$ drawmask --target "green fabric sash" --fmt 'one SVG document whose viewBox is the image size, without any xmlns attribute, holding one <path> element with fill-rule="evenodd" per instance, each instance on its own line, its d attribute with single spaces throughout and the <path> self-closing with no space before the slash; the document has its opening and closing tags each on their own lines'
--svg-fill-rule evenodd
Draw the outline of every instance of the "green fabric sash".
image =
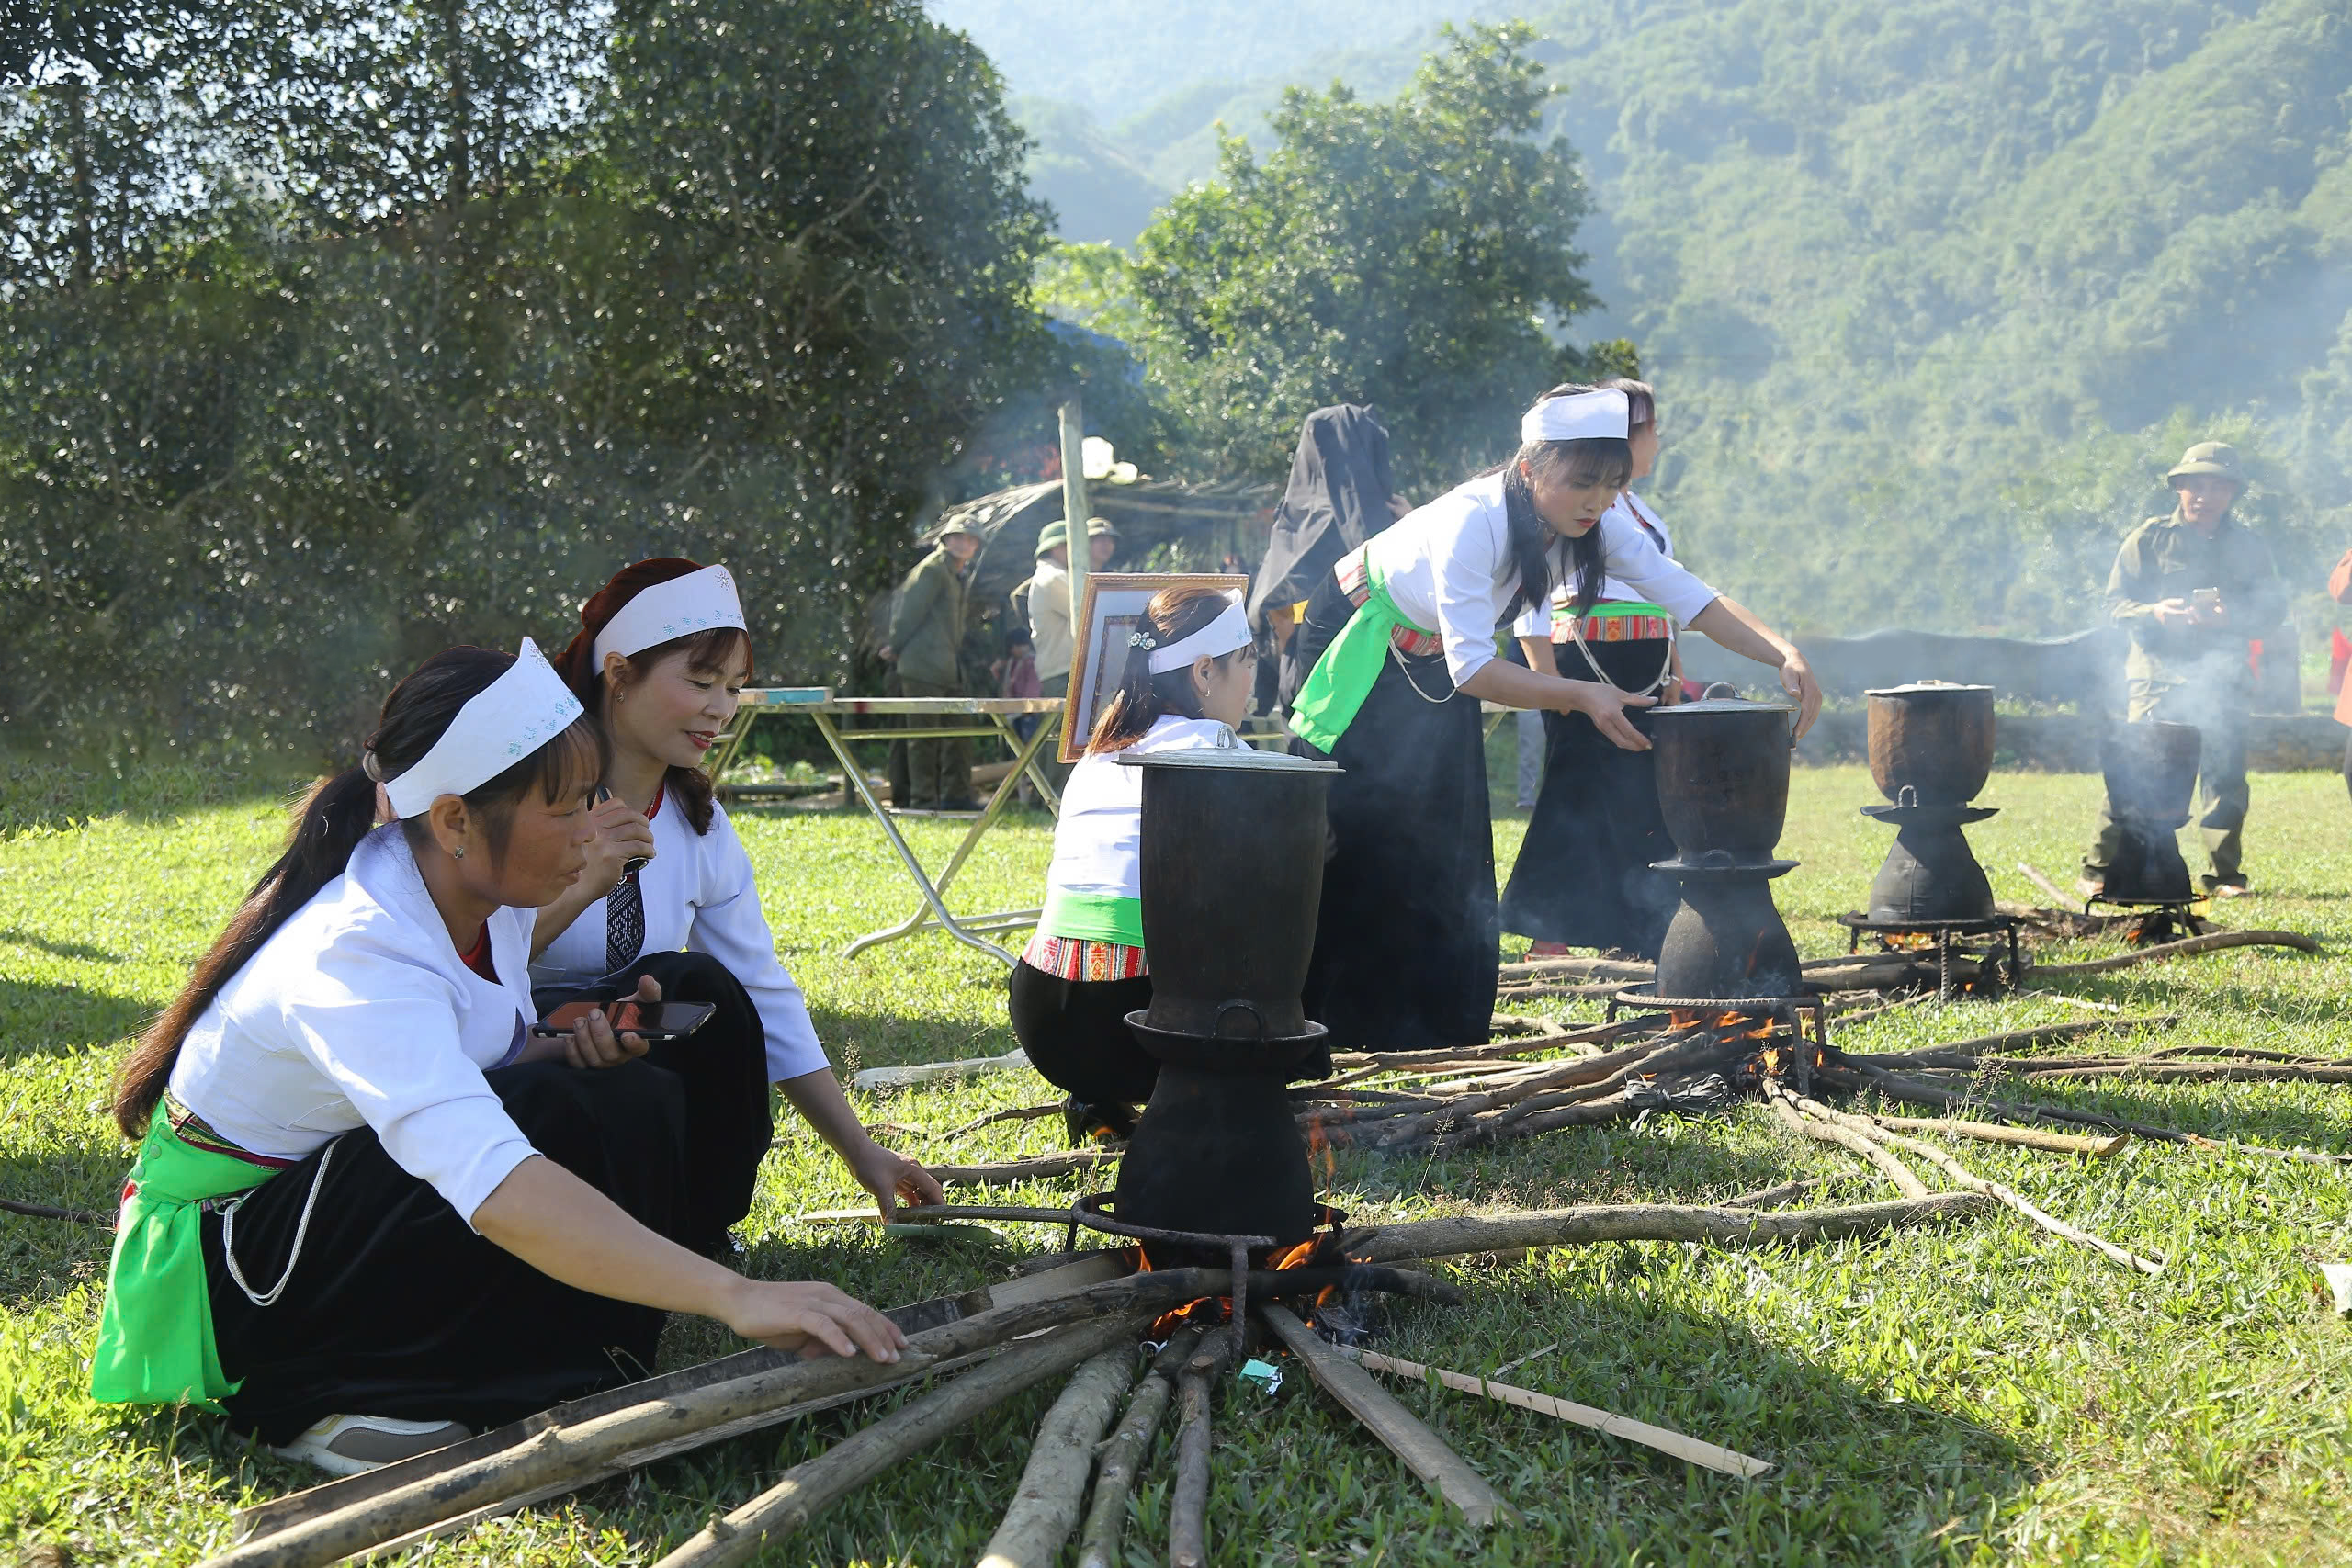
<svg viewBox="0 0 2352 1568">
<path fill-rule="evenodd" d="M 1587 619 L 1603 619 L 1640 617 L 1664 618 L 1668 614 L 1662 606 L 1648 602 L 1602 601 L 1595 604 L 1584 615 Z M 1573 618 L 1573 611 L 1557 612 L 1566 618 Z"/>
<path fill-rule="evenodd" d="M 1364 562 L 1369 596 L 1326 649 L 1306 680 L 1293 704 L 1291 729 L 1324 752 L 1330 752 L 1358 714 L 1387 660 L 1392 630 L 1400 626 L 1427 637 L 1435 634 L 1405 620 L 1388 593 L 1374 549 L 1365 547 Z"/>
<path fill-rule="evenodd" d="M 92 1397 L 104 1402 L 167 1404 L 185 1401 L 210 1407 L 239 1386 L 225 1377 L 218 1359 L 200 1239 L 200 1203 L 207 1199 L 250 1190 L 278 1174 L 269 1168 L 190 1145 L 173 1128 L 165 1105 L 156 1106 L 125 1189 L 92 1369 Z"/>
<path fill-rule="evenodd" d="M 1144 947 L 1140 899 L 1110 895 L 1090 894 L 1049 886 L 1037 928 L 1047 936 L 1072 940 L 1107 942 L 1134 947 Z"/>
</svg>

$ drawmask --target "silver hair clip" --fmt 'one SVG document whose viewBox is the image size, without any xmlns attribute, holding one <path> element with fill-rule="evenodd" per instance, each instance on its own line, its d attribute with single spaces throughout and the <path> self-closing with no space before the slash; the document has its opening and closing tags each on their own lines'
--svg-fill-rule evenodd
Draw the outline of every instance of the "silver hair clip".
<svg viewBox="0 0 2352 1568">
<path fill-rule="evenodd" d="M 1154 649 L 1159 646 L 1157 639 L 1147 631 L 1138 630 L 1132 633 L 1129 639 L 1130 646 L 1142 649 L 1148 651 Z"/>
<path fill-rule="evenodd" d="M 380 784 L 386 782 L 377 754 L 370 749 L 363 750 L 360 765 L 362 773 L 372 782 Z"/>
</svg>

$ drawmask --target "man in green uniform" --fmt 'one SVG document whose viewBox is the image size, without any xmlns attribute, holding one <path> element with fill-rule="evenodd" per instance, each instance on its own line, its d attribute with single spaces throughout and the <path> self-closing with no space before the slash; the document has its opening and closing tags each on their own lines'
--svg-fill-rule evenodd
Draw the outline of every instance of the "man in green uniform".
<svg viewBox="0 0 2352 1568">
<path fill-rule="evenodd" d="M 909 573 L 899 590 L 882 658 L 895 666 L 891 694 L 912 697 L 949 697 L 965 695 L 959 656 L 964 638 L 967 590 L 965 572 L 983 543 L 977 534 L 958 526 L 940 536 L 935 549 Z M 970 747 L 965 739 L 900 741 L 890 749 L 893 803 L 907 809 L 978 810 L 972 784 Z"/>
<path fill-rule="evenodd" d="M 2109 615 L 2130 633 L 2128 719 L 2158 719 L 2193 725 L 2201 731 L 2199 827 L 2212 864 L 2203 885 L 2215 897 L 2233 897 L 2247 887 L 2241 867 L 2242 831 L 2249 799 L 2245 773 L 2245 728 L 2254 685 L 2249 646 L 2279 625 L 2285 604 L 2269 550 L 2254 534 L 2228 515 L 2243 484 L 2236 452 L 2224 443 L 2193 445 L 2165 478 L 2179 498 L 2172 515 L 2147 520 L 2126 537 L 2107 587 Z M 2098 840 L 2085 862 L 2083 889 L 2090 897 L 2103 890 L 2107 870 L 2123 849 L 2121 830 L 2103 807 Z"/>
</svg>

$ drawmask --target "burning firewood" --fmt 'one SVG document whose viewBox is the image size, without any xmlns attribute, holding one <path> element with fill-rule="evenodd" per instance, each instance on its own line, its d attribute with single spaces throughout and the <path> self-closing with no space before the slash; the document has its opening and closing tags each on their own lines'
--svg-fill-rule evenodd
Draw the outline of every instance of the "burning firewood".
<svg viewBox="0 0 2352 1568">
<path fill-rule="evenodd" d="M 550 1425 L 518 1443 L 328 1513 L 303 1518 L 267 1537 L 244 1542 L 209 1562 L 211 1568 L 312 1568 L 551 1485 L 572 1485 L 607 1472 L 613 1461 L 662 1443 L 669 1453 L 686 1446 L 678 1439 L 717 1431 L 748 1416 L 819 1398 L 902 1382 L 916 1373 L 1037 1331 L 1089 1320 L 1162 1310 L 1231 1288 L 1227 1270 L 1174 1269 L 1137 1275 L 1043 1299 L 1001 1307 L 911 1336 L 898 1363 L 881 1364 L 855 1357 L 783 1361 L 735 1379 L 606 1413 L 574 1426 Z"/>
<path fill-rule="evenodd" d="M 1135 1374 L 1135 1347 L 1130 1343 L 1114 1342 L 1082 1364 L 1047 1413 L 1034 1439 L 1016 1495 L 987 1547 L 979 1568 L 1051 1568 L 1078 1522 L 1094 1451 Z"/>
<path fill-rule="evenodd" d="M 1212 1391 L 1238 1335 L 1222 1333 L 1205 1336 L 1184 1363 L 1177 1381 L 1180 1417 L 1174 1480 L 1170 1495 L 1170 1560 L 1172 1568 L 1205 1568 L 1209 1561 L 1206 1517 L 1213 1440 Z"/>
<path fill-rule="evenodd" d="M 1475 1527 L 1485 1528 L 1498 1522 L 1516 1522 L 1517 1514 L 1494 1488 L 1446 1443 L 1375 1382 L 1353 1361 L 1340 1354 L 1284 1307 L 1269 1303 L 1259 1310 L 1261 1318 L 1301 1360 L 1316 1382 Z"/>
<path fill-rule="evenodd" d="M 725 1568 L 749 1561 L 767 1544 L 781 1541 L 843 1496 L 989 1408 L 1081 1362 L 1096 1366 L 1106 1354 L 1124 1359 L 1132 1356 L 1131 1339 L 1148 1319 L 1143 1314 L 1130 1314 L 1053 1334 L 1012 1350 L 871 1424 L 814 1458 L 786 1472 L 775 1485 L 708 1526 L 658 1562 L 655 1568 Z"/>
<path fill-rule="evenodd" d="M 1128 1500 L 1143 1460 L 1170 1404 L 1177 1373 L 1196 1353 L 1205 1329 L 1198 1325 L 1178 1328 L 1135 1391 L 1116 1428 L 1102 1447 L 1095 1473 L 1093 1493 L 1082 1531 L 1078 1568 L 1117 1568 Z"/>
</svg>

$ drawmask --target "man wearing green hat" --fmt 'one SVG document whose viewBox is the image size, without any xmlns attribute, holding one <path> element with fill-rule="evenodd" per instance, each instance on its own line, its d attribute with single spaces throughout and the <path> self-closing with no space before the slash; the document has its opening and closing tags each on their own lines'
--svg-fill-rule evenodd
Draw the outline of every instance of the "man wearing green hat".
<svg viewBox="0 0 2352 1568">
<path fill-rule="evenodd" d="M 1035 553 L 1036 567 L 1032 578 L 1014 592 L 1016 601 L 1024 597 L 1042 696 L 1058 699 L 1067 694 L 1073 660 L 1074 637 L 1071 587 L 1068 566 L 1069 526 L 1066 519 L 1057 518 L 1041 529 Z M 1096 515 L 1086 520 L 1091 571 L 1100 571 L 1114 554 L 1119 536 L 1108 521 Z M 1040 761 L 1057 789 L 1067 779 L 1071 768 L 1057 761 L 1051 748 Z"/>
<path fill-rule="evenodd" d="M 958 657 L 966 627 L 967 594 L 965 574 L 983 544 L 979 536 L 959 522 L 937 536 L 933 551 L 907 574 L 897 595 L 888 641 L 879 655 L 894 666 L 891 695 L 937 698 L 965 695 Z M 973 789 L 969 741 L 959 738 L 892 743 L 888 768 L 894 805 L 910 809 L 964 811 L 980 808 Z"/>
<path fill-rule="evenodd" d="M 1069 527 L 1066 519 L 1056 519 L 1041 530 L 1035 551 L 1035 570 L 1027 585 L 1027 612 L 1043 695 L 1058 698 L 1066 694 L 1073 660 L 1073 613 L 1068 561 Z M 1110 522 L 1098 516 L 1087 519 L 1086 530 L 1090 549 L 1090 570 L 1102 570 L 1115 551 L 1118 536 Z"/>
<path fill-rule="evenodd" d="M 2261 540 L 2228 514 L 2244 484 L 2233 446 L 2206 441 L 2190 446 L 2165 478 L 2179 500 L 2172 515 L 2147 520 L 2128 536 L 2119 552 L 2107 589 L 2110 616 L 2129 632 L 2129 720 L 2160 719 L 2193 725 L 2201 731 L 2199 827 L 2212 864 L 2204 887 L 2216 897 L 2243 894 L 2242 831 L 2249 799 L 2245 773 L 2245 728 L 2255 683 L 2249 643 L 2268 635 L 2283 619 L 2284 600 L 2270 553 Z M 2103 807 L 2098 839 L 2084 865 L 2083 891 L 2093 897 L 2104 890 L 2106 871 L 2123 849 L 2121 830 Z"/>
</svg>

